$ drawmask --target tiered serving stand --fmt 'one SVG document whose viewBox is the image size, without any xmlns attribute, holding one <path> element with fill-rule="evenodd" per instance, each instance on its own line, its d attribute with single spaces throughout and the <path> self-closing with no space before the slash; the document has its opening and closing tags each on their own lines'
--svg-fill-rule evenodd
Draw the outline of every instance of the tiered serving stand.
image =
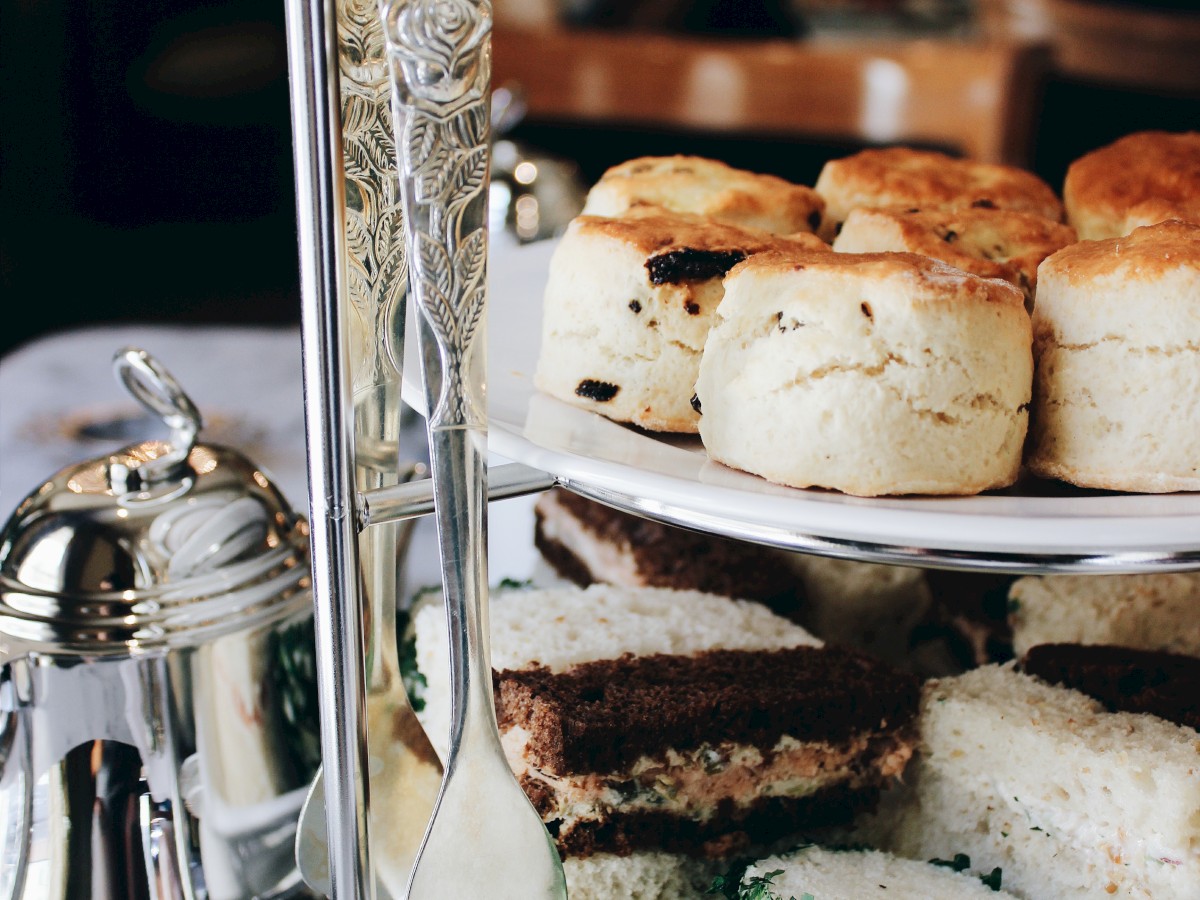
<svg viewBox="0 0 1200 900">
<path fill-rule="evenodd" d="M 514 463 L 492 468 L 490 498 L 542 491 L 556 484 L 635 514 L 698 530 L 804 552 L 875 562 L 1021 574 L 1166 572 L 1200 568 L 1200 494 L 1141 496 L 1067 490 L 1039 482 L 1025 482 L 1009 491 L 964 498 L 859 499 L 832 493 L 781 488 L 708 462 L 697 440 L 655 437 L 621 426 L 538 394 L 531 379 L 538 350 L 541 293 L 551 247 L 537 245 L 494 257 L 490 277 L 488 420 L 491 450 Z M 346 225 L 336 15 L 334 0 L 288 0 L 290 60 L 295 131 L 303 296 L 304 368 L 309 450 L 310 498 L 330 875 L 337 900 L 372 897 L 364 705 L 364 645 L 359 567 L 360 534 L 433 510 L 429 481 L 393 486 L 383 477 L 367 492 L 356 486 L 349 340 L 340 311 L 348 303 Z M 487 0 L 406 0 L 425 9 L 432 24 L 467 15 L 491 24 Z M 404 349 L 404 397 L 420 409 L 424 396 L 418 372 L 419 347 L 410 339 Z M 399 346 L 403 339 L 403 315 L 394 315 L 388 340 Z M 478 52 L 489 54 L 486 37 Z"/>
</svg>

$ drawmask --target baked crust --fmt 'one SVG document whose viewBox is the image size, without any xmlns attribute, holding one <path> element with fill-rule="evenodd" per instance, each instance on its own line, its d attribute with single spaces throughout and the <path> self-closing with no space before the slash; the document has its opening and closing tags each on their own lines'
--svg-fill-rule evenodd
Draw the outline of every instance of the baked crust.
<svg viewBox="0 0 1200 900">
<path fill-rule="evenodd" d="M 819 233 L 831 241 L 852 209 L 863 207 L 899 207 L 908 208 L 989 206 L 995 208 L 1031 212 L 1056 221 L 1063 220 L 1063 207 L 1053 190 L 1033 173 L 1011 166 L 970 161 L 934 151 L 897 147 L 865 150 L 855 155 L 827 162 L 814 186 L 826 202 L 825 217 Z"/>
<path fill-rule="evenodd" d="M 833 245 L 838 252 L 904 251 L 925 255 L 981 277 L 1002 279 L 1023 290 L 1030 307 L 1036 286 L 1037 268 L 1046 257 L 1076 241 L 1074 228 L 1033 213 L 978 207 L 961 208 L 907 209 L 878 209 L 860 208 L 851 211 Z"/>
<path fill-rule="evenodd" d="M 816 232 L 822 217 L 825 201 L 811 188 L 791 183 L 779 177 L 737 169 L 719 161 L 695 156 L 677 155 L 665 157 L 640 157 L 610 168 L 590 191 L 583 212 L 587 214 L 614 217 L 643 205 L 657 206 L 738 226 L 759 228 L 778 233 Z"/>
<path fill-rule="evenodd" d="M 838 277 L 843 274 L 864 281 L 907 283 L 911 287 L 904 298 L 913 307 L 943 304 L 957 305 L 968 302 L 1024 307 L 1023 294 L 1012 285 L 999 279 L 979 278 L 932 257 L 910 252 L 832 253 L 811 253 L 808 249 L 788 249 L 763 251 L 735 267 L 730 274 L 739 276 L 807 271 L 810 275 L 823 274 Z"/>
<path fill-rule="evenodd" d="M 1095 240 L 1125 235 L 1134 228 L 1174 218 L 1200 223 L 1200 132 L 1143 131 L 1125 136 L 1076 160 L 1069 166 L 1064 183 L 1063 194 L 1068 220 L 1077 230 L 1081 239 Z"/>
<path fill-rule="evenodd" d="M 790 249 L 799 248 L 812 251 L 829 251 L 828 244 L 808 232 L 788 235 L 777 235 L 762 229 L 733 225 L 709 220 L 697 215 L 673 211 L 662 207 L 644 205 L 631 210 L 625 215 L 617 217 L 582 215 L 573 220 L 570 229 L 582 236 L 598 236 L 619 241 L 650 259 L 675 251 L 686 250 L 709 254 L 737 252 L 747 255 L 771 249 Z"/>
<path fill-rule="evenodd" d="M 1187 265 L 1200 271 L 1200 225 L 1176 220 L 1171 220 L 1138 228 L 1127 235 L 1100 240 L 1083 240 L 1060 250 L 1046 258 L 1039 272 L 1064 280 L 1072 286 L 1119 274 L 1125 282 L 1150 282 L 1160 278 L 1165 273 Z"/>
</svg>

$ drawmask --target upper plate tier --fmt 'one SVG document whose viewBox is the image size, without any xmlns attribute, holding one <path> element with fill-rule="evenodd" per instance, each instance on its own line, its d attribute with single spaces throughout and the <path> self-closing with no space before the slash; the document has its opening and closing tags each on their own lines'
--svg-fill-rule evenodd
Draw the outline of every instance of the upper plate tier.
<svg viewBox="0 0 1200 900">
<path fill-rule="evenodd" d="M 542 297 L 553 241 L 499 250 L 491 255 L 488 354 L 489 447 L 495 453 L 550 473 L 572 489 L 627 510 L 675 524 L 793 549 L 862 560 L 1030 573 L 1063 572 L 1115 573 L 1200 568 L 1200 494 L 1141 495 L 1081 490 L 1028 478 L 1011 489 L 968 497 L 908 497 L 863 499 L 829 491 L 789 489 L 709 461 L 698 438 L 654 435 L 618 424 L 539 393 L 531 383 L 539 352 Z M 415 329 L 410 328 L 405 364 L 405 399 L 419 409 L 422 405 Z"/>
</svg>

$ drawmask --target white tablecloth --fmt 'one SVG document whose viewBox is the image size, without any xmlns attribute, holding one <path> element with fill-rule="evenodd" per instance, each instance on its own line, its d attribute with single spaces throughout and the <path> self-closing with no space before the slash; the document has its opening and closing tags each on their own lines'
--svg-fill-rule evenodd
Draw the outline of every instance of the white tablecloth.
<svg viewBox="0 0 1200 900">
<path fill-rule="evenodd" d="M 0 518 L 6 520 L 21 499 L 61 468 L 107 454 L 134 441 L 165 434 L 165 428 L 149 419 L 110 372 L 114 352 L 131 344 L 149 351 L 173 374 L 198 407 L 206 423 L 200 439 L 234 447 L 265 469 L 296 508 L 307 508 L 307 488 L 300 338 L 297 328 L 132 325 L 96 327 L 67 331 L 37 340 L 0 359 Z M 532 548 L 532 497 L 491 504 L 489 563 L 491 581 L 506 577 L 521 579 L 531 576 L 537 558 Z M 409 587 L 436 583 L 441 577 L 432 522 L 423 519 L 414 538 L 407 578 Z M 123 421 L 128 425 L 124 435 L 96 425 Z M 416 448 L 424 447 L 418 435 L 414 435 Z"/>
</svg>

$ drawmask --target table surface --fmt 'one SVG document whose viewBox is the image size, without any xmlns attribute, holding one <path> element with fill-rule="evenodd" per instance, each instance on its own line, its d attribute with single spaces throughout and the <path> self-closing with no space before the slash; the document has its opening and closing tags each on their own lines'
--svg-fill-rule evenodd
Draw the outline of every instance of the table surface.
<svg viewBox="0 0 1200 900">
<path fill-rule="evenodd" d="M 308 506 L 300 337 L 298 328 L 127 325 L 92 327 L 53 334 L 33 342 L 0 359 L 0 514 L 6 519 L 25 496 L 62 468 L 106 455 L 130 443 L 165 434 L 165 427 L 148 416 L 112 375 L 111 361 L 117 350 L 132 345 L 149 351 L 172 373 L 193 400 L 206 421 L 200 439 L 233 447 L 265 469 L 295 507 Z M 532 546 L 534 497 L 492 503 L 490 513 L 489 571 L 492 582 L 505 578 L 526 579 L 534 573 L 538 558 Z M 410 552 L 403 596 L 441 579 L 433 521 L 419 521 Z M 423 420 L 414 417 L 410 427 L 414 455 L 424 454 Z"/>
</svg>

